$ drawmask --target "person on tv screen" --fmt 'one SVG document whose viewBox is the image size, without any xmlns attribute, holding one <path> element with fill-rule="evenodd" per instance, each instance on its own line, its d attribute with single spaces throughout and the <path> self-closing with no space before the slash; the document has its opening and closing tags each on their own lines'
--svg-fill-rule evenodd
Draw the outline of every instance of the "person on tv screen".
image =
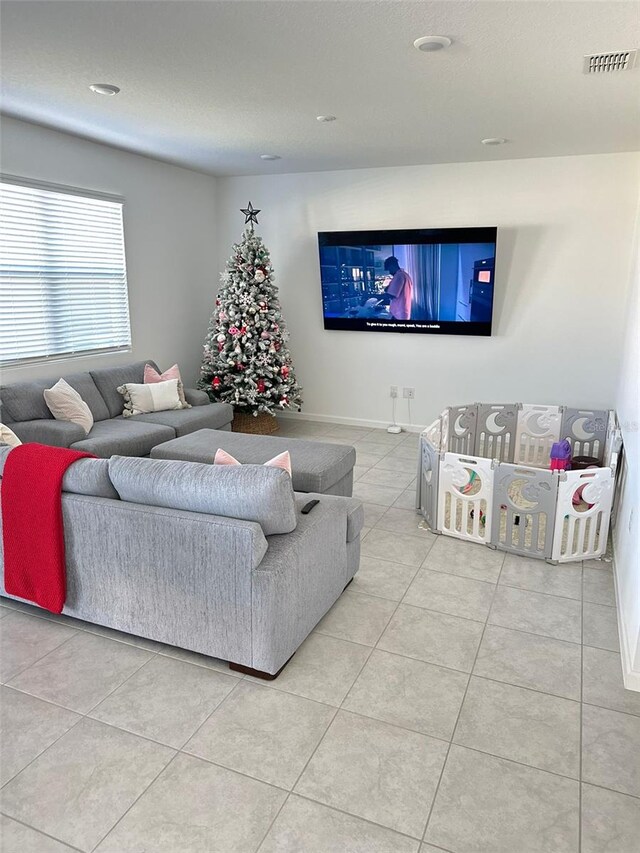
<svg viewBox="0 0 640 853">
<path fill-rule="evenodd" d="M 409 274 L 401 268 L 396 257 L 390 256 L 384 262 L 384 269 L 393 276 L 391 281 L 384 292 L 392 297 L 389 308 L 389 312 L 392 318 L 398 320 L 409 320 L 411 313 L 411 307 L 413 287 L 413 283 Z"/>
</svg>

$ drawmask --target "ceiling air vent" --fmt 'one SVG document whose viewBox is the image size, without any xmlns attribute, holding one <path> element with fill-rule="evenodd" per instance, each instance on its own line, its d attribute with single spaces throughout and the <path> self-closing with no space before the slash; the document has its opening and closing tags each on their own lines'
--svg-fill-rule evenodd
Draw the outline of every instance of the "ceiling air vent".
<svg viewBox="0 0 640 853">
<path fill-rule="evenodd" d="M 630 70 L 635 66 L 638 53 L 637 49 L 632 50 L 611 52 L 588 55 L 584 56 L 583 72 L 587 74 L 607 73 L 618 71 Z"/>
</svg>

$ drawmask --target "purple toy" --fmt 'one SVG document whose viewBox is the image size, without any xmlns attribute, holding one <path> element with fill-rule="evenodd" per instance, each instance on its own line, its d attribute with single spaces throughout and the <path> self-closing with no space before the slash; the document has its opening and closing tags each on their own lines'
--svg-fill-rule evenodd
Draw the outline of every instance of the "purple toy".
<svg viewBox="0 0 640 853">
<path fill-rule="evenodd" d="M 566 439 L 562 441 L 553 443 L 550 454 L 550 468 L 552 471 L 556 470 L 563 471 L 571 469 L 572 453 L 571 443 Z"/>
</svg>

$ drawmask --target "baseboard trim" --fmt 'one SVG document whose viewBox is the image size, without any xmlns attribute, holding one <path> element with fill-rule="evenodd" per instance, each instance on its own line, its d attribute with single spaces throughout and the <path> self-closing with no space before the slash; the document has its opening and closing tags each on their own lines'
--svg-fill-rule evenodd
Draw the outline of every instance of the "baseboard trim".
<svg viewBox="0 0 640 853">
<path fill-rule="evenodd" d="M 364 427 L 372 429 L 385 429 L 390 425 L 390 421 L 382 421 L 354 418 L 343 416 L 324 415 L 315 413 L 282 411 L 284 412 L 277 412 L 277 417 L 286 420 L 304 420 L 322 423 L 359 427 Z M 425 427 L 420 425 L 401 423 L 396 424 L 401 427 L 404 431 L 414 433 L 419 433 L 423 431 Z"/>
<path fill-rule="evenodd" d="M 614 541 L 612 537 L 615 594 L 620 648 L 623 680 L 624 687 L 629 690 L 640 692 L 640 671 L 635 670 L 632 665 L 633 657 L 633 653 L 629 646 L 628 635 L 624 620 L 624 611 L 621 605 L 620 594 L 620 585 L 618 579 L 618 572 Z"/>
</svg>

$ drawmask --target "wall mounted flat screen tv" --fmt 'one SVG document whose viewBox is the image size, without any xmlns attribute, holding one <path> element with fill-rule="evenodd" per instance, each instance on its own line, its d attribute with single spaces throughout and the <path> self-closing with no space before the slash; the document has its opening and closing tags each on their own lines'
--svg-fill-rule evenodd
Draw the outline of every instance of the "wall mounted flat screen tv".
<svg viewBox="0 0 640 853">
<path fill-rule="evenodd" d="M 324 329 L 339 330 L 469 335 L 491 335 L 492 321 L 497 227 L 336 232 L 318 233 L 324 322 Z"/>
</svg>

